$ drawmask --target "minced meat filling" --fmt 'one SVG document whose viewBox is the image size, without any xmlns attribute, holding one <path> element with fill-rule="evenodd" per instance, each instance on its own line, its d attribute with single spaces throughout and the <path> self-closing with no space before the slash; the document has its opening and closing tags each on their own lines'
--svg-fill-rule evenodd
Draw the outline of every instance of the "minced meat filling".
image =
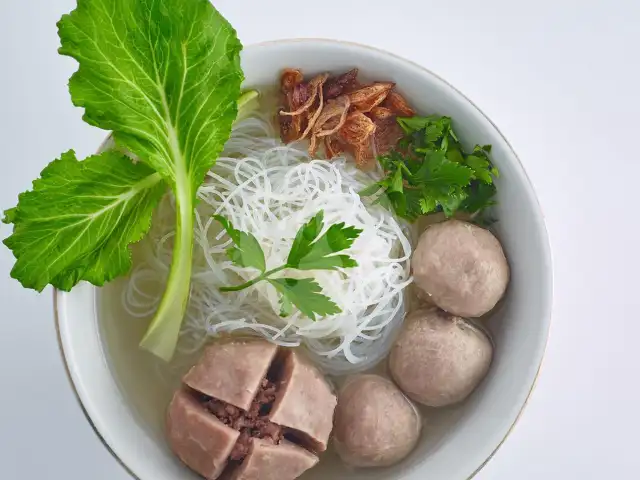
<svg viewBox="0 0 640 480">
<path fill-rule="evenodd" d="M 240 435 L 229 457 L 233 461 L 241 461 L 248 454 L 252 438 L 258 438 L 278 445 L 283 438 L 283 429 L 278 425 L 269 421 L 267 416 L 276 397 L 277 385 L 273 382 L 265 378 L 262 382 L 249 410 L 245 411 L 227 403 L 202 395 L 203 405 L 223 423 L 231 428 L 240 431 Z"/>
</svg>

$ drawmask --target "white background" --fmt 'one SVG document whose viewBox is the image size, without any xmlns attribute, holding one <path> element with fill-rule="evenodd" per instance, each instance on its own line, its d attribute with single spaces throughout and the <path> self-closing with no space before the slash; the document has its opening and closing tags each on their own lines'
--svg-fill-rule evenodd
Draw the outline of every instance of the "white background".
<svg viewBox="0 0 640 480">
<path fill-rule="evenodd" d="M 519 154 L 535 186 L 546 216 L 554 254 L 555 294 L 553 326 L 541 378 L 523 418 L 502 449 L 477 478 L 481 480 L 600 479 L 640 479 L 640 357 L 636 340 L 640 339 L 640 270 L 637 210 L 640 192 L 640 1 L 542 0 L 530 1 L 502 0 L 219 0 L 215 3 L 236 28 L 245 44 L 284 37 L 325 37 L 350 40 L 381 47 L 427 66 L 463 91 L 499 126 Z M 100 444 L 82 415 L 69 388 L 58 353 L 53 323 L 50 289 L 38 296 L 7 277 L 13 260 L 9 251 L 0 247 L 0 477 L 4 480 L 56 479 L 129 480 L 127 475 Z M 93 152 L 105 134 L 82 123 L 80 110 L 72 108 L 65 85 L 75 66 L 71 60 L 57 56 L 56 20 L 75 5 L 73 0 L 0 0 L 0 156 L 0 208 L 10 208 L 46 164 L 71 146 L 83 157 Z M 6 237 L 10 230 L 2 225 L 0 237 Z"/>
</svg>

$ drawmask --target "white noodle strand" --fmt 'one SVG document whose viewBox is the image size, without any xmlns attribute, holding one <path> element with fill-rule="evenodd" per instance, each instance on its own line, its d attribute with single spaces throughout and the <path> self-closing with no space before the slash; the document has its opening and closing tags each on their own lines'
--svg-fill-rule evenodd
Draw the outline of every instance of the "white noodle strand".
<svg viewBox="0 0 640 480">
<path fill-rule="evenodd" d="M 196 210 L 194 260 L 190 301 L 180 336 L 179 353 L 192 353 L 202 347 L 207 337 L 235 332 L 258 335 L 282 346 L 304 346 L 328 374 L 345 374 L 365 370 L 381 360 L 388 352 L 395 331 L 404 317 L 404 289 L 411 283 L 410 268 L 411 245 L 403 228 L 386 209 L 365 205 L 357 192 L 374 181 L 344 159 L 330 161 L 310 159 L 303 145 L 282 146 L 267 119 L 252 117 L 241 122 L 235 127 L 222 155 L 198 192 L 199 203 Z M 229 219 L 237 229 L 253 233 L 265 252 L 268 269 L 284 264 L 297 230 L 320 210 L 324 211 L 325 231 L 332 224 L 340 222 L 361 229 L 362 233 L 347 252 L 358 262 L 358 267 L 336 271 L 284 271 L 282 275 L 298 278 L 314 278 L 324 291 L 341 309 L 342 313 L 312 321 L 296 310 L 288 319 L 279 317 L 279 294 L 265 281 L 241 292 L 221 293 L 218 287 L 242 283 L 256 276 L 256 270 L 236 267 L 224 253 L 231 243 L 212 216 L 217 213 Z M 144 317 L 152 314 L 159 304 L 158 295 L 169 271 L 175 232 L 175 200 L 168 194 L 156 212 L 151 232 L 141 245 L 142 259 L 132 273 L 122 298 L 127 313 L 134 317 Z"/>
</svg>

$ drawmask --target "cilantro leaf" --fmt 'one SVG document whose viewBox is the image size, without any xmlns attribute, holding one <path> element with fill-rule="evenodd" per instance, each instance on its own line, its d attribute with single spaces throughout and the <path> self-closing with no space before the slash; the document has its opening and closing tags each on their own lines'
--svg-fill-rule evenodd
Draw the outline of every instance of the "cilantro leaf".
<svg viewBox="0 0 640 480">
<path fill-rule="evenodd" d="M 403 172 L 401 168 L 398 168 L 394 174 L 390 177 L 390 181 L 387 190 L 389 192 L 395 192 L 402 193 L 404 189 Z"/>
<path fill-rule="evenodd" d="M 215 215 L 212 217 L 221 224 L 235 245 L 228 248 L 226 252 L 230 259 L 237 265 L 244 268 L 249 267 L 254 268 L 262 272 L 266 271 L 266 264 L 264 252 L 255 236 L 249 233 L 235 229 L 232 223 L 227 219 L 219 215 Z"/>
<path fill-rule="evenodd" d="M 353 227 L 346 227 L 344 223 L 332 224 L 325 233 L 318 237 L 318 235 L 323 228 L 323 214 L 321 210 L 308 222 L 300 228 L 296 236 L 287 260 L 287 267 L 303 270 L 314 270 L 321 269 L 330 270 L 338 268 L 349 268 L 357 266 L 357 262 L 348 255 L 334 255 L 339 252 L 350 248 L 362 231 Z"/>
<path fill-rule="evenodd" d="M 420 213 L 425 215 L 430 213 L 436 210 L 438 203 L 436 199 L 433 195 L 425 195 L 419 199 Z"/>
<path fill-rule="evenodd" d="M 455 138 L 454 141 L 447 141 L 446 155 L 447 159 L 454 163 L 464 164 L 464 157 L 460 146 Z M 451 136 L 452 140 L 455 137 Z M 454 132 L 452 131 L 449 133 L 451 134 Z"/>
<path fill-rule="evenodd" d="M 270 279 L 269 282 L 283 297 L 282 304 L 282 312 L 291 312 L 290 306 L 291 304 L 298 308 L 300 312 L 314 321 L 318 317 L 322 317 L 341 313 L 340 308 L 329 298 L 321 293 L 322 289 L 316 281 L 306 278 L 302 279 L 284 278 Z"/>
<path fill-rule="evenodd" d="M 239 231 L 226 219 L 220 216 L 214 216 L 223 226 L 232 240 L 237 244 L 226 252 L 236 264 L 243 266 L 253 266 L 261 271 L 260 275 L 240 285 L 219 287 L 221 292 L 234 292 L 243 290 L 263 281 L 268 281 L 281 295 L 280 316 L 289 316 L 295 306 L 305 315 L 315 321 L 316 317 L 340 313 L 338 306 L 321 292 L 321 288 L 313 279 L 273 278 L 274 275 L 287 269 L 308 270 L 334 270 L 340 268 L 352 268 L 358 265 L 356 261 L 348 255 L 336 253 L 349 249 L 362 230 L 340 223 L 331 225 L 325 232 L 321 234 L 324 228 L 324 211 L 320 211 L 299 229 L 293 242 L 286 263 L 267 271 L 264 262 L 264 254 L 257 240 L 253 235 Z"/>
<path fill-rule="evenodd" d="M 447 117 L 440 117 L 436 115 L 432 115 L 430 116 L 399 117 L 397 121 L 406 133 L 412 133 L 426 130 L 434 125 L 439 124 L 441 125 L 450 119 Z"/>
<path fill-rule="evenodd" d="M 116 277 L 127 273 L 131 267 L 131 256 L 128 246 L 142 238 L 149 230 L 153 209 L 167 189 L 159 174 L 142 163 L 133 163 L 128 157 L 111 150 L 78 162 L 73 151 L 69 151 L 48 165 L 41 173 L 41 177 L 33 182 L 33 190 L 20 194 L 18 206 L 5 212 L 4 222 L 14 224 L 13 234 L 3 241 L 13 252 L 17 260 L 10 274 L 25 286 L 41 292 L 48 283 L 66 292 L 83 279 L 99 286 Z"/>
<path fill-rule="evenodd" d="M 357 261 L 348 255 L 332 255 L 330 256 L 317 256 L 316 258 L 310 257 L 304 259 L 296 268 L 300 270 L 334 270 L 340 268 L 353 268 L 358 266 Z"/>
<path fill-rule="evenodd" d="M 460 209 L 471 214 L 481 211 L 495 204 L 494 197 L 496 193 L 496 187 L 494 184 L 490 184 L 478 182 L 473 182 L 469 190 L 469 193 L 467 197 L 460 206 Z"/>
<path fill-rule="evenodd" d="M 498 176 L 498 171 L 492 164 L 489 157 L 491 146 L 476 146 L 471 153 L 465 153 L 453 128 L 451 117 L 432 115 L 424 117 L 409 117 L 396 119 L 406 135 L 398 143 L 397 148 L 377 159 L 387 177 L 360 191 L 361 196 L 379 195 L 374 203 L 389 204 L 398 216 L 412 222 L 420 216 L 442 211 L 447 216 L 453 216 L 457 210 L 477 212 L 495 203 L 492 199 L 496 191 L 492 180 Z M 381 188 L 386 195 L 380 195 Z"/>
<path fill-rule="evenodd" d="M 293 266 L 298 264 L 309 252 L 311 250 L 313 241 L 318 237 L 323 227 L 324 212 L 321 209 L 316 215 L 299 229 L 293 243 L 287 260 L 287 264 Z"/>
<path fill-rule="evenodd" d="M 362 197 L 365 197 L 377 195 L 383 188 L 379 183 L 380 182 L 376 182 L 366 187 L 357 193 Z"/>
<path fill-rule="evenodd" d="M 427 145 L 433 146 L 436 145 L 436 142 L 441 142 L 448 141 L 448 133 L 451 127 L 451 119 L 448 117 L 442 117 L 429 123 L 425 128 L 425 138 Z"/>
<path fill-rule="evenodd" d="M 419 217 L 422 213 L 422 201 L 424 198 L 424 194 L 422 190 L 414 187 L 410 188 L 406 188 L 402 193 L 398 192 L 391 192 L 387 193 L 387 197 L 397 215 L 410 221 L 413 221 Z"/>
<path fill-rule="evenodd" d="M 414 142 L 415 151 L 424 153 L 440 148 L 446 151 L 451 136 L 451 142 L 457 142 L 457 136 L 452 132 L 451 117 L 433 115 L 425 117 L 419 117 L 397 118 L 398 123 L 407 134 L 412 134 L 411 137 Z"/>
<path fill-rule="evenodd" d="M 281 295 L 280 302 L 280 306 L 281 306 L 279 315 L 282 317 L 286 317 L 290 316 L 293 312 L 294 306 L 288 297 Z"/>
<path fill-rule="evenodd" d="M 440 206 L 446 217 L 450 217 L 459 209 L 462 203 L 467 197 L 467 193 L 462 190 L 453 189 L 449 194 L 445 196 L 438 199 L 438 203 Z"/>
<path fill-rule="evenodd" d="M 468 167 L 451 161 L 447 159 L 444 152 L 440 151 L 427 153 L 420 168 L 413 177 L 414 183 L 449 189 L 452 187 L 463 187 L 469 184 L 474 175 L 474 171 Z"/>
<path fill-rule="evenodd" d="M 466 160 L 467 165 L 474 170 L 474 176 L 486 184 L 492 184 L 492 177 L 490 169 L 490 165 L 489 160 L 485 158 L 480 156 L 473 155 L 469 155 Z"/>
<path fill-rule="evenodd" d="M 491 146 L 489 145 L 482 146 L 476 145 L 472 153 L 466 157 L 466 164 L 474 170 L 475 178 L 487 184 L 492 184 L 494 176 L 498 177 L 498 171 L 492 164 L 489 157 Z"/>
</svg>

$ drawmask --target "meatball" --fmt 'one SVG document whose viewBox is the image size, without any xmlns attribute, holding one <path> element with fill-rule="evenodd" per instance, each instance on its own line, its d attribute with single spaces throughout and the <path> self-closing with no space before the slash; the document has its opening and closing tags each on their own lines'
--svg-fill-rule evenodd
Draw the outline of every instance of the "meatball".
<svg viewBox="0 0 640 480">
<path fill-rule="evenodd" d="M 214 480 L 221 476 L 235 480 L 269 479 L 290 480 L 297 478 L 319 461 L 318 453 L 325 450 L 331 432 L 333 414 L 337 400 L 329 384 L 320 372 L 297 352 L 280 348 L 263 340 L 247 339 L 234 339 L 215 342 L 206 347 L 201 359 L 183 378 L 183 385 L 174 396 L 167 415 L 166 432 L 170 447 L 183 463 L 207 479 Z M 290 438 L 285 438 L 286 433 L 293 433 Z"/>
<path fill-rule="evenodd" d="M 432 407 L 440 407 L 457 403 L 468 397 L 488 373 L 493 351 L 492 343 L 485 333 L 465 319 L 453 316 L 436 308 L 417 310 L 408 316 L 389 356 L 389 370 L 394 380 L 406 395 L 417 402 Z"/>
<path fill-rule="evenodd" d="M 354 467 L 381 467 L 393 465 L 406 457 L 414 448 L 420 435 L 421 421 L 419 414 L 413 405 L 392 382 L 380 376 L 367 374 L 354 377 L 348 380 L 339 393 L 334 422 L 334 439 L 336 450 L 344 462 Z"/>
<path fill-rule="evenodd" d="M 500 243 L 491 232 L 475 225 L 457 220 L 449 220 L 429 227 L 421 236 L 412 258 L 412 265 L 415 284 L 430 296 L 431 301 L 443 310 L 462 317 L 479 317 L 490 311 L 503 296 L 509 280 L 509 267 Z"/>
</svg>

